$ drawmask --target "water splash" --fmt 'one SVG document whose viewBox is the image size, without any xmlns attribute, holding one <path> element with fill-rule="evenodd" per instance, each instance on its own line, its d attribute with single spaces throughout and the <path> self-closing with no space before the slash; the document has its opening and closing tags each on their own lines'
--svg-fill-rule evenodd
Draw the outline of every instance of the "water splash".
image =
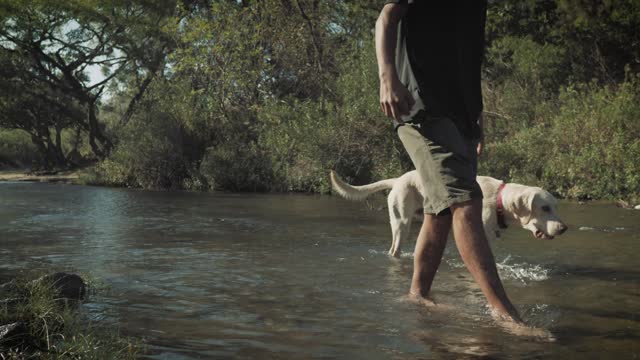
<svg viewBox="0 0 640 360">
<path fill-rule="evenodd" d="M 543 281 L 549 279 L 551 270 L 539 265 L 533 265 L 525 262 L 521 263 L 516 263 L 511 260 L 511 255 L 508 255 L 503 261 L 496 264 L 501 278 L 508 279 L 517 280 L 526 285 L 529 281 Z M 455 259 L 448 259 L 446 262 L 448 266 L 458 269 L 465 268 L 465 264 L 460 261 Z"/>
<path fill-rule="evenodd" d="M 389 256 L 388 251 L 384 251 L 372 249 L 370 249 L 368 250 L 369 254 L 378 255 L 385 255 Z M 402 258 L 413 258 L 414 256 L 413 252 L 405 251 L 401 251 L 400 256 Z"/>
<path fill-rule="evenodd" d="M 509 254 L 502 262 L 496 263 L 501 278 L 517 280 L 521 282 L 525 285 L 529 282 L 533 281 L 537 282 L 549 279 L 551 270 L 540 265 L 533 265 L 525 262 L 519 263 L 513 262 Z M 456 259 L 446 259 L 445 261 L 448 266 L 455 269 L 461 269 L 466 267 L 463 262 Z M 388 255 L 388 252 L 379 250 L 369 249 L 369 254 L 378 255 Z M 400 258 L 413 258 L 413 252 L 401 252 Z"/>
<path fill-rule="evenodd" d="M 517 280 L 526 285 L 528 281 L 543 281 L 549 279 L 550 270 L 538 264 L 534 265 L 525 262 L 521 263 L 510 263 L 511 255 L 509 255 L 501 262 L 496 264 L 500 274 L 500 276 L 504 278 Z"/>
<path fill-rule="evenodd" d="M 577 229 L 580 231 L 597 231 L 610 233 L 617 232 L 627 231 L 631 230 L 631 228 L 625 227 L 595 227 L 585 226 L 581 226 Z"/>
</svg>

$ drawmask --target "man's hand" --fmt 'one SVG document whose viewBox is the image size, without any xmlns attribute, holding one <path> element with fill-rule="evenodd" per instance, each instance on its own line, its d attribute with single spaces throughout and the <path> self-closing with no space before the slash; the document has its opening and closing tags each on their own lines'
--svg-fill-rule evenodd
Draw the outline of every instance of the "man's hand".
<svg viewBox="0 0 640 360">
<path fill-rule="evenodd" d="M 483 116 L 482 112 L 481 112 L 478 118 L 477 122 L 479 126 L 480 130 L 480 137 L 477 146 L 477 154 L 479 157 L 482 153 L 484 148 L 484 143 L 485 139 L 484 134 L 484 123 Z"/>
<path fill-rule="evenodd" d="M 382 112 L 388 117 L 398 120 L 404 115 L 408 115 L 415 103 L 415 100 L 411 94 L 403 84 L 396 77 L 390 76 L 381 76 L 380 81 L 380 104 Z"/>
</svg>

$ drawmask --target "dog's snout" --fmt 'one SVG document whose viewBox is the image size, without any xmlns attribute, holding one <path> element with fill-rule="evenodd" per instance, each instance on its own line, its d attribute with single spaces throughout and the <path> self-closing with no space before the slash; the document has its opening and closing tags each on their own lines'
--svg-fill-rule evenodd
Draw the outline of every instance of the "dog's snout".
<svg viewBox="0 0 640 360">
<path fill-rule="evenodd" d="M 561 224 L 561 225 L 559 229 L 559 234 L 562 234 L 568 230 L 568 226 L 565 224 Z"/>
</svg>

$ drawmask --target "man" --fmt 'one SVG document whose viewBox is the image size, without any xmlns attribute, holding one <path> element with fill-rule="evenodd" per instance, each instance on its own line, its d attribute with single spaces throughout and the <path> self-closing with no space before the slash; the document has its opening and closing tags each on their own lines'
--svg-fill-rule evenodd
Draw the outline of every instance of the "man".
<svg viewBox="0 0 640 360">
<path fill-rule="evenodd" d="M 420 0 L 387 0 L 376 23 L 376 52 L 379 70 L 381 111 L 394 120 L 398 134 L 419 173 L 426 191 L 424 205 L 424 222 L 417 240 L 414 258 L 414 270 L 409 295 L 410 299 L 429 306 L 437 306 L 429 296 L 431 285 L 442 258 L 449 232 L 452 228 L 456 244 L 465 264 L 487 299 L 498 322 L 517 333 L 527 333 L 521 319 L 506 294 L 498 275 L 494 258 L 484 233 L 481 216 L 482 208 L 482 193 L 476 181 L 477 157 L 482 149 L 482 100 L 480 75 L 484 44 L 484 31 L 487 0 L 428 1 Z"/>
</svg>

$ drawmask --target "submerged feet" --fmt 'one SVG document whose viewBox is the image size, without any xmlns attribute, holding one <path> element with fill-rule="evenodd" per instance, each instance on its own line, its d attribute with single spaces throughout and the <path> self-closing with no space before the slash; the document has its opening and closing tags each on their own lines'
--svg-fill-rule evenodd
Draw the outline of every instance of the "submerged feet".
<svg viewBox="0 0 640 360">
<path fill-rule="evenodd" d="M 497 325 L 505 331 L 513 335 L 524 337 L 528 337 L 535 338 L 542 341 L 552 342 L 556 341 L 555 336 L 548 330 L 541 328 L 532 327 L 527 325 L 519 319 L 515 319 L 509 316 L 504 315 L 498 312 L 495 309 L 491 311 L 491 315 Z M 454 306 L 446 304 L 438 303 L 429 297 L 420 295 L 411 292 L 403 297 L 399 300 L 428 308 L 429 310 L 441 312 L 451 312 L 456 309 Z"/>
<path fill-rule="evenodd" d="M 517 336 L 529 337 L 533 337 L 543 341 L 551 342 L 556 341 L 555 336 L 549 331 L 545 329 L 532 327 L 528 326 L 520 320 L 515 320 L 508 316 L 501 314 L 492 309 L 491 314 L 497 325 L 507 332 Z"/>
<path fill-rule="evenodd" d="M 420 295 L 411 292 L 402 299 L 408 302 L 429 307 L 435 307 L 438 305 L 432 299 L 428 297 L 424 297 Z"/>
<path fill-rule="evenodd" d="M 422 296 L 412 292 L 402 297 L 401 301 L 407 302 L 418 305 L 426 307 L 432 310 L 445 311 L 452 310 L 453 306 L 441 303 L 437 303 L 432 299 L 428 297 Z"/>
</svg>

